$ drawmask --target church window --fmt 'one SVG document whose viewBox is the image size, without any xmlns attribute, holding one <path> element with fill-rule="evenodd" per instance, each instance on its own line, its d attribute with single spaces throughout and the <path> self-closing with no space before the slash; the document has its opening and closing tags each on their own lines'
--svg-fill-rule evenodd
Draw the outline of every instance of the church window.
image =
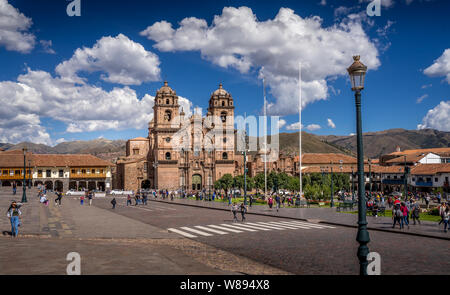
<svg viewBox="0 0 450 295">
<path fill-rule="evenodd" d="M 226 121 L 227 113 L 226 112 L 222 112 L 220 116 L 223 123 L 227 122 Z"/>
<path fill-rule="evenodd" d="M 166 98 L 166 104 L 169 104 L 170 103 L 168 98 L 167 100 Z"/>
<path fill-rule="evenodd" d="M 166 160 L 171 160 L 171 153 L 169 152 L 168 151 L 165 155 Z"/>
<path fill-rule="evenodd" d="M 227 160 L 228 159 L 228 155 L 225 151 L 222 155 L 223 160 Z"/>
<path fill-rule="evenodd" d="M 170 110 L 166 110 L 165 113 L 165 117 L 164 115 L 165 121 L 171 121 L 171 116 L 172 114 Z"/>
<path fill-rule="evenodd" d="M 222 101 L 222 106 L 225 106 L 225 101 Z"/>
<path fill-rule="evenodd" d="M 139 148 L 134 148 L 133 151 L 133 155 L 139 155 Z"/>
</svg>

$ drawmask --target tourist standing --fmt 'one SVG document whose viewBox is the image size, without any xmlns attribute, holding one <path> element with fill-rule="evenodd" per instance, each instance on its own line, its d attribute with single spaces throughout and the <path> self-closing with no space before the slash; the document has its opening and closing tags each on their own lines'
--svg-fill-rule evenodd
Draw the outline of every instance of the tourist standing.
<svg viewBox="0 0 450 295">
<path fill-rule="evenodd" d="M 93 195 L 92 191 L 90 191 L 88 192 L 89 206 L 93 205 L 92 204 Z"/>
<path fill-rule="evenodd" d="M 405 203 L 403 202 L 402 201 L 400 208 L 402 212 L 403 216 L 403 224 L 406 224 L 408 227 L 409 229 L 409 224 L 408 219 L 409 211 Z"/>
<path fill-rule="evenodd" d="M 281 201 L 279 195 L 277 194 L 275 198 L 276 204 L 276 208 L 277 212 L 278 212 L 281 205 Z"/>
<path fill-rule="evenodd" d="M 127 198 L 127 206 L 132 205 L 131 197 L 128 193 Z"/>
<path fill-rule="evenodd" d="M 446 205 L 445 203 L 439 206 L 439 215 L 441 218 L 441 219 L 438 225 L 441 225 L 439 224 L 443 223 L 444 219 L 443 217 L 447 206 Z"/>
<path fill-rule="evenodd" d="M 269 208 L 272 209 L 273 204 L 273 200 L 271 196 L 269 196 L 268 201 Z"/>
<path fill-rule="evenodd" d="M 392 212 L 393 224 L 392 229 L 393 227 L 394 229 L 397 222 L 402 230 L 403 226 L 403 214 L 400 208 L 400 206 L 399 204 L 395 204 L 393 209 Z"/>
<path fill-rule="evenodd" d="M 13 195 L 16 195 L 16 188 L 17 190 L 16 182 L 13 182 Z"/>
<path fill-rule="evenodd" d="M 444 232 L 448 232 L 447 231 L 450 215 L 450 209 L 448 206 L 445 210 L 445 211 L 443 215 L 444 228 Z"/>
<path fill-rule="evenodd" d="M 246 218 L 245 219 L 245 215 L 247 211 L 246 205 L 245 207 L 244 203 L 241 203 L 240 207 L 241 211 L 242 222 L 245 222 Z"/>
<path fill-rule="evenodd" d="M 113 200 L 111 202 L 112 205 L 112 209 L 116 209 L 115 208 L 117 202 L 115 198 L 113 198 Z"/>
<path fill-rule="evenodd" d="M 231 206 L 231 210 L 233 214 L 233 222 L 238 222 L 237 215 L 237 211 L 238 209 L 236 204 L 234 204 Z"/>
<path fill-rule="evenodd" d="M 22 213 L 18 207 L 16 202 L 14 201 L 13 200 L 7 212 L 7 216 L 10 220 L 11 226 L 12 237 L 17 237 L 18 235 L 19 227 L 22 220 L 22 216 L 21 218 Z"/>
<path fill-rule="evenodd" d="M 415 200 L 414 199 L 411 208 L 412 209 L 411 213 L 411 217 L 414 223 L 414 226 L 416 223 L 416 219 L 420 226 L 420 207 L 419 203 Z"/>
<path fill-rule="evenodd" d="M 84 203 L 85 196 L 83 195 L 81 195 L 80 198 L 80 205 L 83 205 Z"/>
</svg>

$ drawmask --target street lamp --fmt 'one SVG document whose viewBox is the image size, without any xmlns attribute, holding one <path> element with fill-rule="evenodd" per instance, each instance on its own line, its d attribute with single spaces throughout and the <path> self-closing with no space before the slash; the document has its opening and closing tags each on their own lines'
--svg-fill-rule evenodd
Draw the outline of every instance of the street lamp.
<svg viewBox="0 0 450 295">
<path fill-rule="evenodd" d="M 27 201 L 26 192 L 26 156 L 27 148 L 25 147 L 21 150 L 23 150 L 24 160 L 24 178 L 22 186 L 23 188 L 23 194 L 21 202 L 24 203 L 28 202 Z"/>
<path fill-rule="evenodd" d="M 367 256 L 369 253 L 369 249 L 367 245 L 370 241 L 369 234 L 367 230 L 366 209 L 364 181 L 364 157 L 363 150 L 362 131 L 361 108 L 361 92 L 364 88 L 364 81 L 367 68 L 365 65 L 360 62 L 360 56 L 353 56 L 354 62 L 347 70 L 349 74 L 352 87 L 352 89 L 355 93 L 356 118 L 357 134 L 357 149 L 358 181 L 358 231 L 356 239 L 359 243 L 357 254 L 360 265 L 360 275 L 367 275 L 367 264 L 368 266 Z"/>
<path fill-rule="evenodd" d="M 322 188 L 322 199 L 324 199 L 324 177 L 325 167 L 323 167 L 321 166 L 320 168 L 322 176 L 322 186 L 321 184 Z"/>
<path fill-rule="evenodd" d="M 373 198 L 372 197 L 372 182 L 371 167 L 371 160 L 369 157 L 368 161 L 369 167 L 369 199 Z"/>
<path fill-rule="evenodd" d="M 31 165 L 31 161 L 29 158 L 28 163 L 29 172 L 28 170 L 29 177 L 27 178 L 29 178 L 28 181 L 28 188 L 31 189 L 32 181 L 32 176 Z"/>
<path fill-rule="evenodd" d="M 331 171 L 331 193 L 330 195 L 331 199 L 330 206 L 331 208 L 334 207 L 334 191 L 333 174 L 333 162 L 331 162 L 331 167 L 330 165 Z"/>
</svg>

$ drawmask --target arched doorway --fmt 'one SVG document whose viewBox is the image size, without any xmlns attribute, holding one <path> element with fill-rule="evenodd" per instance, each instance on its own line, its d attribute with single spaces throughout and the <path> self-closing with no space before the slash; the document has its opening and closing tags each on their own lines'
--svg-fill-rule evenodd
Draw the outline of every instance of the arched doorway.
<svg viewBox="0 0 450 295">
<path fill-rule="evenodd" d="M 77 186 L 76 181 L 70 181 L 69 184 L 69 190 L 76 190 L 77 188 Z"/>
<path fill-rule="evenodd" d="M 55 190 L 57 191 L 62 192 L 64 188 L 63 183 L 63 182 L 58 180 L 56 181 L 55 182 Z"/>
<path fill-rule="evenodd" d="M 192 189 L 195 190 L 201 190 L 202 186 L 202 176 L 198 174 L 196 174 L 192 176 Z"/>
<path fill-rule="evenodd" d="M 47 181 L 44 183 L 47 190 L 53 190 L 53 182 L 51 181 Z"/>
<path fill-rule="evenodd" d="M 143 180 L 141 184 L 141 188 L 144 189 L 149 189 L 151 184 L 149 180 Z"/>
<path fill-rule="evenodd" d="M 97 189 L 96 186 L 96 182 L 94 181 L 89 181 L 88 184 L 88 190 L 93 190 Z"/>
<path fill-rule="evenodd" d="M 78 188 L 79 191 L 85 190 L 87 187 L 87 182 L 85 181 L 79 181 Z"/>
<path fill-rule="evenodd" d="M 105 191 L 105 182 L 98 182 L 97 185 L 99 190 L 101 191 Z"/>
</svg>

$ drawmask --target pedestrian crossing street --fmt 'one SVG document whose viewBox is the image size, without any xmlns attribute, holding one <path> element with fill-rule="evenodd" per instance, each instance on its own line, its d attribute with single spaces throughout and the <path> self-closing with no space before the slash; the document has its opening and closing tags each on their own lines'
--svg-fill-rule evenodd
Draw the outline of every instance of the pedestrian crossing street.
<svg viewBox="0 0 450 295">
<path fill-rule="evenodd" d="M 188 238 L 207 237 L 217 235 L 236 234 L 248 232 L 271 231 L 298 230 L 298 229 L 305 230 L 321 230 L 334 229 L 335 227 L 331 226 L 300 221 L 279 221 L 275 222 L 256 222 L 234 223 L 226 223 L 215 225 L 208 225 L 186 226 L 175 228 L 168 228 L 167 231 L 178 234 Z"/>
</svg>

